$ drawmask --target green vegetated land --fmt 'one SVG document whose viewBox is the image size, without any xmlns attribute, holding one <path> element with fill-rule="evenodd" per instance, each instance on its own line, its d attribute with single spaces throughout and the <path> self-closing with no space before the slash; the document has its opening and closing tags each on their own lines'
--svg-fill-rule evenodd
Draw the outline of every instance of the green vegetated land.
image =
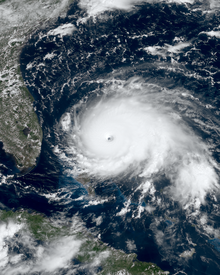
<svg viewBox="0 0 220 275">
<path fill-rule="evenodd" d="M 8 31 L 1 42 L 0 63 L 0 126 L 1 124 L 0 133 L 0 139 L 3 143 L 5 152 L 12 155 L 19 170 L 23 172 L 28 169 L 36 165 L 36 160 L 40 153 L 42 138 L 42 133 L 37 116 L 33 109 L 33 99 L 23 82 L 20 71 L 18 60 L 21 47 L 24 44 L 20 41 L 9 43 L 11 35 L 11 31 Z"/>
<path fill-rule="evenodd" d="M 103 275 L 109 275 L 107 274 L 116 275 L 120 271 L 122 272 L 119 274 L 144 275 L 149 275 L 156 274 L 154 275 L 165 274 L 169 274 L 169 272 L 162 271 L 159 267 L 152 263 L 142 262 L 137 260 L 137 256 L 135 253 L 127 254 L 125 252 L 111 248 L 105 244 L 98 240 L 93 240 L 87 239 L 81 247 L 81 249 L 77 258 L 80 262 L 91 262 L 91 263 L 97 259 L 97 257 L 101 257 L 100 258 L 102 269 L 98 274 Z"/>
<path fill-rule="evenodd" d="M 33 213 L 29 213 L 26 211 L 17 211 L 15 212 L 10 210 L 10 211 L 9 211 L 4 210 L 0 211 L 0 222 L 4 222 L 8 223 L 9 221 L 13 221 L 16 223 L 24 223 L 27 227 L 30 232 L 36 240 L 46 241 L 50 241 L 54 238 L 56 238 L 62 234 L 66 233 L 65 231 L 65 227 L 60 227 L 55 226 L 45 217 L 42 214 L 34 212 Z"/>
<path fill-rule="evenodd" d="M 135 253 L 127 254 L 120 250 L 113 249 L 106 244 L 95 238 L 84 229 L 82 227 L 82 232 L 71 232 L 71 226 L 59 226 L 55 225 L 46 217 L 41 214 L 34 212 L 32 213 L 22 210 L 14 212 L 3 210 L 0 213 L 0 223 L 7 223 L 11 221 L 25 225 L 22 230 L 28 230 L 34 239 L 43 241 L 48 243 L 64 236 L 73 235 L 77 239 L 83 241 L 78 254 L 74 257 L 83 264 L 87 264 L 92 263 L 98 259 L 103 269 L 97 274 L 104 275 L 110 274 L 112 275 L 121 273 L 119 274 L 144 275 L 150 275 L 169 274 L 169 272 L 163 271 L 153 263 L 142 262 L 138 260 Z"/>
<path fill-rule="evenodd" d="M 23 26 L 19 27 L 13 27 L 0 29 L 0 32 L 3 38 L 0 41 L 0 107 L 0 139 L 3 143 L 5 152 L 12 155 L 18 169 L 23 172 L 36 165 L 36 160 L 40 153 L 42 138 L 42 133 L 37 116 L 33 109 L 33 99 L 29 92 L 25 86 L 22 78 L 19 66 L 19 55 L 24 42 L 25 36 Z"/>
<path fill-rule="evenodd" d="M 34 31 L 48 20 L 55 18 L 65 12 L 70 2 L 66 1 L 65 3 L 61 0 L 56 1 L 52 0 L 44 0 L 40 1 L 32 0 L 9 0 L 11 1 L 0 0 L 0 6 L 5 12 L 1 13 L 0 24 L 0 101 L 0 141 L 3 142 L 5 152 L 12 155 L 18 169 L 23 173 L 28 171 L 36 165 L 36 160 L 40 153 L 42 140 L 42 131 L 36 114 L 33 108 L 33 99 L 25 85 L 22 78 L 19 65 L 19 57 L 22 47 L 29 36 Z"/>
</svg>

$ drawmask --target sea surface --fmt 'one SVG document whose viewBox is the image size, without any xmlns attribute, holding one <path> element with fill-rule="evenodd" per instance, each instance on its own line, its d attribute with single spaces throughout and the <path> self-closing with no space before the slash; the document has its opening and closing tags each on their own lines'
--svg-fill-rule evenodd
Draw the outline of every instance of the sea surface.
<svg viewBox="0 0 220 275">
<path fill-rule="evenodd" d="M 27 87 L 34 98 L 34 107 L 43 131 L 42 151 L 36 168 L 25 176 L 14 178 L 3 177 L 0 189 L 1 202 L 6 209 L 35 211 L 53 220 L 67 221 L 78 219 L 91 234 L 111 247 L 129 253 L 136 253 L 138 261 L 151 262 L 172 274 L 220 274 L 220 191 L 220 142 L 220 11 L 215 1 L 144 1 L 140 2 L 124 1 L 115 3 L 76 1 L 70 5 L 67 15 L 50 21 L 35 31 L 22 49 L 20 60 L 22 75 Z M 82 271 L 70 265 L 61 273 L 62 264 L 53 270 L 39 269 L 37 274 L 90 274 L 89 268 Z M 28 260 L 27 249 L 23 258 L 14 265 L 21 266 Z M 92 274 L 97 274 L 101 269 L 95 269 Z M 28 274 L 37 271 L 33 268 Z"/>
</svg>

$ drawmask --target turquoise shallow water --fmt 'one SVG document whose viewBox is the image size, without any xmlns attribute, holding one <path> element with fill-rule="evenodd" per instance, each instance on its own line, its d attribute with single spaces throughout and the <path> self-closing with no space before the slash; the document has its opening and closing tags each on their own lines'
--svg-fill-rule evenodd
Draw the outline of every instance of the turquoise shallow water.
<svg viewBox="0 0 220 275">
<path fill-rule="evenodd" d="M 22 207 L 31 211 L 37 211 L 54 219 L 62 217 L 62 221 L 78 217 L 88 230 L 111 247 L 125 251 L 126 253 L 135 252 L 139 260 L 154 263 L 173 274 L 219 274 L 219 246 L 218 241 L 220 220 L 219 215 L 219 101 L 220 39 L 215 35 L 210 35 L 210 31 L 218 31 L 220 23 L 218 10 L 207 13 L 199 3 L 192 5 L 159 2 L 153 4 L 145 3 L 132 10 L 119 10 L 107 11 L 101 16 L 78 20 L 86 17 L 86 10 L 79 7 L 76 3 L 70 6 L 66 16 L 38 29 L 27 42 L 22 51 L 20 59 L 22 75 L 29 90 L 35 99 L 34 103 L 44 134 L 41 157 L 35 170 L 25 176 L 1 185 L 1 201 L 9 209 L 17 210 Z M 130 153 L 132 164 L 119 174 L 109 175 L 109 159 L 114 171 L 116 159 L 106 158 L 105 162 L 97 160 L 97 156 L 86 154 L 82 142 L 77 143 L 80 138 L 73 129 L 81 129 L 83 114 L 103 98 L 113 106 L 121 93 L 124 100 L 124 92 L 139 107 L 126 123 L 132 122 L 131 136 L 143 126 L 143 120 L 148 119 L 151 123 L 148 134 L 156 138 L 147 139 L 150 145 L 146 151 L 147 158 L 138 158 L 136 154 Z M 90 274 L 88 269 L 80 270 L 80 262 L 73 262 L 62 274 L 77 270 L 78 274 Z M 57 34 L 54 30 L 68 24 L 74 26 L 69 33 L 63 35 Z M 125 115 L 131 114 L 122 103 L 123 108 L 117 110 Z M 139 144 L 147 145 L 142 139 L 135 144 L 139 150 Z M 102 174 L 96 173 L 104 162 Z M 107 107 L 112 117 L 114 113 L 107 103 Z M 28 250 L 23 250 L 27 260 Z M 105 115 L 107 125 L 110 116 Z"/>
</svg>

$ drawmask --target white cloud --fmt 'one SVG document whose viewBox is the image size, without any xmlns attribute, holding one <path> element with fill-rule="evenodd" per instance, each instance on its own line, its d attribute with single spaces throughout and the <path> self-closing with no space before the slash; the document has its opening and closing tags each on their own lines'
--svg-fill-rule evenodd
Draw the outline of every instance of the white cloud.
<svg viewBox="0 0 220 275">
<path fill-rule="evenodd" d="M 149 3 L 164 2 L 163 0 L 115 0 L 81 0 L 80 3 L 81 7 L 85 8 L 87 10 L 88 14 L 92 16 L 103 12 L 107 10 L 112 10 L 117 9 L 124 10 L 128 10 L 132 9 L 135 5 L 145 2 Z M 171 2 L 182 3 L 194 3 L 194 0 L 166 0 L 167 3 L 173 3 Z"/>
<path fill-rule="evenodd" d="M 65 24 L 60 26 L 55 29 L 51 30 L 47 33 L 47 35 L 51 35 L 53 36 L 60 35 L 58 36 L 62 37 L 66 35 L 71 35 L 76 28 L 73 24 L 69 23 L 67 24 Z"/>
<path fill-rule="evenodd" d="M 153 184 L 153 177 L 163 172 L 170 181 L 171 185 L 163 190 L 172 198 L 179 201 L 184 205 L 190 202 L 196 202 L 196 207 L 205 202 L 206 194 L 218 188 L 218 177 L 216 173 L 217 165 L 212 158 L 205 143 L 197 136 L 193 132 L 173 109 L 164 106 L 164 101 L 169 101 L 173 91 L 163 90 L 164 95 L 156 91 L 161 89 L 155 85 L 142 84 L 142 79 L 135 80 L 128 80 L 125 86 L 115 83 L 107 92 L 109 97 L 100 96 L 97 100 L 88 104 L 83 103 L 71 110 L 66 119 L 61 119 L 61 125 L 67 137 L 67 146 L 65 150 L 72 156 L 67 159 L 70 166 L 72 163 L 88 174 L 101 179 L 129 175 L 139 176 L 142 181 L 139 189 L 143 189 L 142 194 L 153 191 L 152 186 L 147 182 L 151 179 Z M 127 204 L 117 215 L 124 215 L 129 209 Z M 72 126 L 66 122 L 70 121 L 70 115 L 76 122 Z M 143 209 L 139 207 L 138 218 Z M 175 94 L 176 101 L 179 95 Z"/>
<path fill-rule="evenodd" d="M 202 32 L 200 33 L 204 33 L 208 35 L 209 36 L 213 37 L 220 38 L 220 31 L 210 31 L 208 32 Z"/>
<path fill-rule="evenodd" d="M 22 224 L 18 224 L 12 221 L 7 222 L 9 223 L 4 223 L 0 224 L 0 267 L 2 268 L 6 266 L 8 262 L 9 258 L 8 257 L 8 248 L 7 241 L 14 236 L 14 234 L 21 230 L 23 226 Z"/>
<path fill-rule="evenodd" d="M 61 268 L 67 268 L 69 265 L 72 258 L 78 253 L 83 242 L 82 240 L 78 240 L 74 235 L 59 237 L 55 240 L 44 244 L 45 245 L 38 245 L 32 237 L 27 229 L 24 224 L 18 224 L 12 221 L 8 223 L 4 223 L 0 225 L 0 266 L 2 275 L 32 274 L 36 272 L 43 272 L 42 275 L 48 272 L 53 274 L 57 274 Z M 18 254 L 10 253 L 8 249 L 9 245 L 12 245 L 12 247 L 17 246 Z M 22 254 L 26 250 L 31 252 L 30 259 L 23 260 L 26 255 Z M 20 242 L 24 248 L 19 251 Z M 18 236 L 14 235 L 19 232 Z"/>
<path fill-rule="evenodd" d="M 42 250 L 37 261 L 37 262 L 33 268 L 33 271 L 40 271 L 54 272 L 58 269 L 61 268 L 65 268 L 68 264 L 68 263 L 79 251 L 82 241 L 78 240 L 73 236 L 66 236 L 68 237 L 63 237 L 53 242 L 47 247 L 43 249 Z"/>
</svg>

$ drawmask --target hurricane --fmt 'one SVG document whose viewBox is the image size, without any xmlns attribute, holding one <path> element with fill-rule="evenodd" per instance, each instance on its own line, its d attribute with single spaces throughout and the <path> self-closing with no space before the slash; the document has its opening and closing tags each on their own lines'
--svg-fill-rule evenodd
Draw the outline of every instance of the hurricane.
<svg viewBox="0 0 220 275">
<path fill-rule="evenodd" d="M 220 13 L 218 1 L 182 0 L 94 0 L 58 1 L 51 6 L 52 1 L 46 0 L 38 5 L 45 19 L 35 21 L 30 14 L 25 20 L 32 19 L 32 29 L 25 25 L 25 38 L 21 41 L 15 25 L 11 26 L 11 36 L 5 43 L 5 49 L 0 56 L 9 56 L 11 61 L 5 64 L 4 72 L 0 73 L 0 86 L 5 88 L 0 102 L 9 118 L 5 121 L 2 117 L 4 143 L 0 143 L 0 153 L 6 151 L 0 158 L 0 189 L 1 193 L 0 212 L 0 230 L 5 232 L 0 239 L 1 253 L 0 266 L 5 274 L 89 274 L 133 275 L 146 274 L 195 275 L 199 274 L 216 275 L 220 272 L 220 122 Z M 19 67 L 12 66 L 14 58 L 13 52 L 15 45 L 19 54 Z M 6 10 L 10 4 L 0 1 L 0 9 Z M 19 166 L 13 163 L 13 157 L 19 156 Z M 27 163 L 22 174 L 16 169 Z M 32 117 L 23 112 L 25 108 L 33 113 Z M 13 72 L 18 75 L 12 84 L 11 79 Z M 32 154 L 33 150 L 39 153 L 37 159 Z M 52 11 L 56 7 L 58 16 Z M 20 154 L 15 153 L 17 147 Z"/>
<path fill-rule="evenodd" d="M 141 78 L 133 78 L 126 81 L 114 81 L 94 96 L 87 97 L 65 114 L 61 120 L 60 125 L 67 138 L 67 146 L 65 150 L 72 155 L 73 164 L 85 173 L 98 179 L 106 179 L 114 177 L 125 178 L 136 176 L 144 181 L 152 179 L 161 173 L 172 185 L 166 188 L 172 198 L 185 204 L 196 199 L 203 203 L 207 192 L 217 190 L 218 184 L 217 165 L 211 156 L 207 145 L 195 133 L 181 115 L 179 111 L 174 109 L 173 98 L 175 98 L 175 103 L 184 98 L 184 93 L 179 90 L 168 91 L 164 88 L 157 85 L 145 83 Z M 185 104 L 186 98 L 181 104 Z M 192 107 L 197 108 L 196 103 Z"/>
</svg>

